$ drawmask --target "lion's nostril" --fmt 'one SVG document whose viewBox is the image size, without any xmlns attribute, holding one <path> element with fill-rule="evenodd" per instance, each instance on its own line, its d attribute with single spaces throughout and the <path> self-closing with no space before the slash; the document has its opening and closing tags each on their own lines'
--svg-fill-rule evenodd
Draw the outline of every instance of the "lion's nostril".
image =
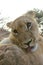
<svg viewBox="0 0 43 65">
<path fill-rule="evenodd" d="M 28 29 L 31 25 L 31 22 L 27 22 L 27 27 Z"/>
</svg>

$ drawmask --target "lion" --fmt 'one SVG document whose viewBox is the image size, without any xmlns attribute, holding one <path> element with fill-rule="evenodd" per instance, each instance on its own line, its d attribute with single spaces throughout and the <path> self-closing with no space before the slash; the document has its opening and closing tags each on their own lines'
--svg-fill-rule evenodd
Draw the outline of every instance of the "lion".
<svg viewBox="0 0 43 65">
<path fill-rule="evenodd" d="M 28 12 L 28 14 L 27 13 L 19 17 L 15 20 L 11 22 L 7 23 L 7 25 L 11 29 L 11 32 L 8 38 L 6 38 L 0 42 L 0 49 L 2 52 L 0 52 L 1 56 L 3 56 L 3 57 L 1 57 L 1 59 L 0 59 L 0 65 L 43 65 L 43 38 L 40 36 L 40 34 L 39 34 L 38 24 L 35 18 L 35 15 L 33 14 L 33 12 Z M 32 16 L 34 16 L 32 17 Z M 3 53 L 2 53 L 3 52 Z M 3 60 L 2 60 L 3 59 Z"/>
</svg>

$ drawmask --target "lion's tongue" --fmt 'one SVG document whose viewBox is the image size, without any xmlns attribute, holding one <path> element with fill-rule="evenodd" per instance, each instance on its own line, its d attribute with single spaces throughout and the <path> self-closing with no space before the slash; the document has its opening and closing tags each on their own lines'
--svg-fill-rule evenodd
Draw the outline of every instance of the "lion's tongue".
<svg viewBox="0 0 43 65">
<path fill-rule="evenodd" d="M 32 50 L 34 47 L 32 46 L 30 47 L 29 45 L 27 49 L 28 52 Z"/>
</svg>

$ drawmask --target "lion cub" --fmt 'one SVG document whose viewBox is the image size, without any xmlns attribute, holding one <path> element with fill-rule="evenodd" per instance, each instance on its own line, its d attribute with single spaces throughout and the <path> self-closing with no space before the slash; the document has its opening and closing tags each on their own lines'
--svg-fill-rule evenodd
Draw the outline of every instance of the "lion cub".
<svg viewBox="0 0 43 65">
<path fill-rule="evenodd" d="M 24 15 L 19 17 L 15 20 L 7 24 L 8 27 L 11 28 L 11 32 L 8 38 L 6 38 L 0 42 L 2 43 L 0 44 L 11 44 L 9 43 L 14 44 L 15 44 L 19 46 L 24 49 L 29 49 L 30 47 L 31 51 L 35 51 L 37 49 L 38 45 L 38 41 L 39 33 L 38 26 L 37 22 L 34 17 L 34 13 L 32 12 L 33 13 L 29 12 Z"/>
</svg>

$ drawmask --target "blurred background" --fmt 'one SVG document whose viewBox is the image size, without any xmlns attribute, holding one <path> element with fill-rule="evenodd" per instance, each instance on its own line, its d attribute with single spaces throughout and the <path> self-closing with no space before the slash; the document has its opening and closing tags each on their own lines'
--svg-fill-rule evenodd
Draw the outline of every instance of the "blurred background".
<svg viewBox="0 0 43 65">
<path fill-rule="evenodd" d="M 31 10 L 35 11 L 36 15 L 37 21 L 39 25 L 40 34 L 43 36 L 43 0 L 0 0 L 0 37 L 3 37 L 0 39 L 2 39 L 7 36 L 9 36 L 5 34 L 9 34 L 8 30 L 9 32 L 9 28 L 7 28 L 6 23 L 7 23 L 14 20 L 18 17 L 30 10 Z"/>
</svg>

